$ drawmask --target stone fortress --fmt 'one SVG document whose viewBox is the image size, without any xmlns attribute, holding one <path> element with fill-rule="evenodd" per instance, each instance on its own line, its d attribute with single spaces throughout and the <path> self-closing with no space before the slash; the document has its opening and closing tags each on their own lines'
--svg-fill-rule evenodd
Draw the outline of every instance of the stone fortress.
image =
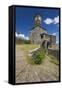
<svg viewBox="0 0 62 90">
<path fill-rule="evenodd" d="M 49 47 L 55 47 L 56 45 L 56 36 L 52 35 L 50 35 L 46 32 L 48 31 L 41 27 L 41 25 L 42 19 L 40 15 L 36 15 L 35 18 L 35 24 L 30 33 L 30 40 L 32 44 L 40 44 L 40 45 L 48 48 Z"/>
</svg>

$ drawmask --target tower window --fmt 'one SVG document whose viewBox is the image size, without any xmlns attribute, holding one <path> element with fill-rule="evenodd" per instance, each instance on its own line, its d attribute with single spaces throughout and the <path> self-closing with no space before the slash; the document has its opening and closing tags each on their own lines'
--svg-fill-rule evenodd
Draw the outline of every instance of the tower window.
<svg viewBox="0 0 62 90">
<path fill-rule="evenodd" d="M 43 37 L 43 35 L 41 35 L 41 40 Z"/>
</svg>

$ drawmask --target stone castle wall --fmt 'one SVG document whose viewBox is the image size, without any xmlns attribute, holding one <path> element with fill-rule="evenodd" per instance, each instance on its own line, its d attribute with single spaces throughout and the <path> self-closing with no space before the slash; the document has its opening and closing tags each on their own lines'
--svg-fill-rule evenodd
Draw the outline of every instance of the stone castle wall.
<svg viewBox="0 0 62 90">
<path fill-rule="evenodd" d="M 59 50 L 48 49 L 48 53 L 52 55 L 58 60 L 59 60 Z"/>
<path fill-rule="evenodd" d="M 55 45 L 56 43 L 56 36 L 50 35 L 50 41 L 52 45 Z"/>
</svg>

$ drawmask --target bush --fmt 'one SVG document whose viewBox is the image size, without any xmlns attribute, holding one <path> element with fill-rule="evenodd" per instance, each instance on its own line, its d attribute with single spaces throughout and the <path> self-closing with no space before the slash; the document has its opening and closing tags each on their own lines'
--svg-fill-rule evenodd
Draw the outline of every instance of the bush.
<svg viewBox="0 0 62 90">
<path fill-rule="evenodd" d="M 41 51 L 37 53 L 34 53 L 33 56 L 33 60 L 35 64 L 41 64 L 42 63 L 44 58 L 45 58 L 45 52 L 43 50 L 41 53 Z"/>
<path fill-rule="evenodd" d="M 16 38 L 16 43 L 19 44 L 30 44 L 32 42 L 29 40 L 25 40 L 21 38 Z"/>
<path fill-rule="evenodd" d="M 24 44 L 30 44 L 31 43 L 30 40 L 24 40 Z"/>
</svg>

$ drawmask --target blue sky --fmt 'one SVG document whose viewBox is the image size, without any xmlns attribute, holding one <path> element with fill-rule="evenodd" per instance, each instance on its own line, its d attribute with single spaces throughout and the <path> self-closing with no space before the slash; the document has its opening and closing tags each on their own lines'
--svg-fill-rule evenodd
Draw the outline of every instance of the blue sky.
<svg viewBox="0 0 62 90">
<path fill-rule="evenodd" d="M 18 36 L 18 33 L 21 33 L 21 36 L 24 37 L 28 38 L 29 36 L 29 34 L 33 27 L 35 22 L 34 23 L 34 18 L 36 14 L 40 14 L 42 18 L 41 25 L 41 27 L 45 28 L 49 34 L 55 35 L 57 39 L 56 41 L 58 44 L 59 40 L 59 9 L 49 9 L 45 8 L 47 9 L 43 8 L 30 8 L 24 7 L 26 8 L 22 7 L 16 7 L 16 33 Z"/>
</svg>

